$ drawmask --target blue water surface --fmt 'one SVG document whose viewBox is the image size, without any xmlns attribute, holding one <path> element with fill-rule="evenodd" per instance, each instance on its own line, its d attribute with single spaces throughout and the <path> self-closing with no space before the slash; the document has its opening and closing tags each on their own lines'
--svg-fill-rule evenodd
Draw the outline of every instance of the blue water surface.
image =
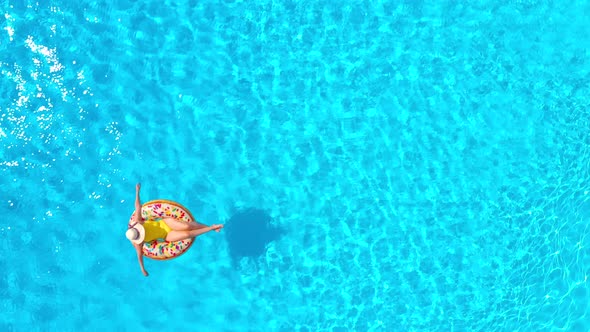
<svg viewBox="0 0 590 332">
<path fill-rule="evenodd" d="M 3 0 L 0 39 L 0 331 L 141 331 L 181 329 L 197 331 L 589 331 L 590 232 L 590 3 L 583 1 L 337 1 L 143 0 L 58 1 Z M 169 198 L 188 206 L 198 220 L 207 224 L 228 223 L 225 230 L 200 236 L 188 253 L 172 261 L 145 261 L 150 277 L 143 277 L 124 233 L 133 205 L 135 182 L 142 182 L 142 200 Z M 277 236 L 261 236 L 262 250 L 250 250 L 242 244 L 261 233 L 238 222 L 243 211 L 257 211 Z"/>
</svg>

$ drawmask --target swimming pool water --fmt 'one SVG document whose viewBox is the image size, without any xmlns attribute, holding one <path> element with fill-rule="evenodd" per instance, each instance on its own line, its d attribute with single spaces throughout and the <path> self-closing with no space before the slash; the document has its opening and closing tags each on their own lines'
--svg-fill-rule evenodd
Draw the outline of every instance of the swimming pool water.
<svg viewBox="0 0 590 332">
<path fill-rule="evenodd" d="M 130 1 L 4 1 L 0 49 L 0 250 L 0 328 L 4 331 L 80 331 L 178 328 L 210 331 L 590 331 L 588 298 L 589 250 L 590 75 L 589 4 L 582 2 L 517 1 L 503 4 L 407 1 Z M 265 211 L 284 234 L 270 244 L 263 255 L 232 264 L 226 236 L 214 233 L 199 237 L 189 253 L 169 262 L 146 261 L 149 278 L 142 277 L 131 248 L 124 237 L 125 223 L 133 208 L 134 184 L 142 181 L 142 200 L 165 198 L 180 201 L 206 224 L 227 222 L 237 210 L 253 208 Z"/>
</svg>

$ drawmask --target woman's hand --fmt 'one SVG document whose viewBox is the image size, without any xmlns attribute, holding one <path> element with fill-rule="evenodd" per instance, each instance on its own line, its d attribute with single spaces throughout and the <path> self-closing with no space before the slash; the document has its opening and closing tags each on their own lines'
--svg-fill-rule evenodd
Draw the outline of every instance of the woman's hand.
<svg viewBox="0 0 590 332">
<path fill-rule="evenodd" d="M 141 185 L 142 184 L 138 183 L 136 185 L 136 192 L 139 192 L 141 187 Z"/>
<path fill-rule="evenodd" d="M 149 275 L 149 274 L 145 269 L 143 270 L 142 271 L 144 276 L 148 277 Z"/>
</svg>

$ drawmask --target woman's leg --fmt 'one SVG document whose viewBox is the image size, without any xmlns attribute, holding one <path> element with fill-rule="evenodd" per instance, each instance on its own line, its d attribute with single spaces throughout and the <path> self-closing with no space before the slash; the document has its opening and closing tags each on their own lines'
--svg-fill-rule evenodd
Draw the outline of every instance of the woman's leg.
<svg viewBox="0 0 590 332">
<path fill-rule="evenodd" d="M 185 231 L 173 230 L 169 232 L 166 237 L 166 241 L 171 241 L 171 242 L 184 240 L 190 238 L 190 231 Z"/>
<path fill-rule="evenodd" d="M 194 221 L 189 223 L 183 222 L 176 219 L 175 218 L 167 217 L 168 218 L 163 218 L 162 221 L 166 223 L 172 230 L 179 231 L 186 231 L 199 229 L 208 227 L 208 226 L 195 222 Z"/>
<path fill-rule="evenodd" d="M 203 227 L 198 229 L 190 230 L 173 230 L 168 233 L 166 237 L 166 241 L 178 241 L 196 237 L 200 235 L 208 232 L 214 230 L 218 232 L 224 225 L 214 225 L 210 227 Z"/>
</svg>

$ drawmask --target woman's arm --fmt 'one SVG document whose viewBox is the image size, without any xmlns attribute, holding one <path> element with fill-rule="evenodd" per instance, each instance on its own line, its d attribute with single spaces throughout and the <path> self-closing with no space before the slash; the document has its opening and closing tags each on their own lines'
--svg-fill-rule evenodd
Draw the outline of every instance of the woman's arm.
<svg viewBox="0 0 590 332">
<path fill-rule="evenodd" d="M 143 243 L 139 244 L 134 244 L 134 246 L 136 250 L 139 263 L 141 269 L 143 274 L 147 277 L 149 275 L 147 271 L 145 269 L 143 261 L 143 253 L 142 251 Z"/>
<path fill-rule="evenodd" d="M 141 216 L 142 206 L 140 200 L 140 192 L 141 184 L 137 182 L 136 186 L 136 190 L 135 207 L 135 216 L 134 220 L 138 223 L 143 224 L 143 219 Z"/>
</svg>

